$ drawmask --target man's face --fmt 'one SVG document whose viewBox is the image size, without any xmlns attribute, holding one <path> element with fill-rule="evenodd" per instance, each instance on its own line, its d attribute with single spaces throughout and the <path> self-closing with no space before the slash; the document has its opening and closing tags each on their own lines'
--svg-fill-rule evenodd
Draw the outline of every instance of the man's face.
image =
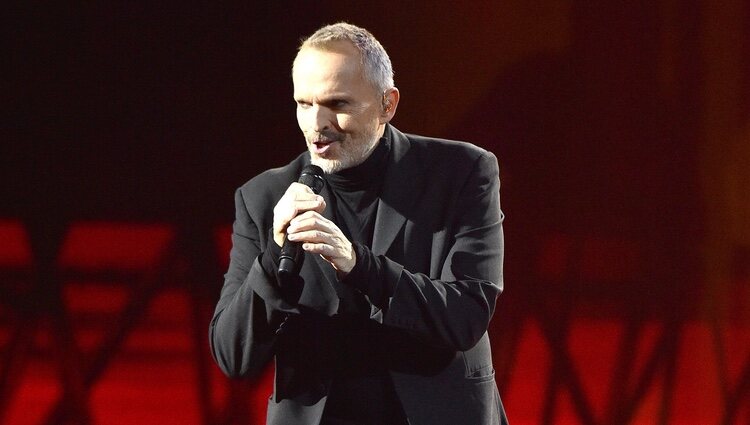
<svg viewBox="0 0 750 425">
<path fill-rule="evenodd" d="M 365 78 L 360 63 L 359 52 L 349 42 L 338 42 L 329 50 L 320 50 L 313 48 L 304 48 L 298 53 L 293 70 L 294 98 L 297 104 L 297 118 L 299 126 L 303 133 L 314 164 L 320 166 L 325 172 L 330 173 L 355 166 L 363 162 L 372 152 L 383 132 L 385 121 L 382 115 L 382 98 Z"/>
</svg>

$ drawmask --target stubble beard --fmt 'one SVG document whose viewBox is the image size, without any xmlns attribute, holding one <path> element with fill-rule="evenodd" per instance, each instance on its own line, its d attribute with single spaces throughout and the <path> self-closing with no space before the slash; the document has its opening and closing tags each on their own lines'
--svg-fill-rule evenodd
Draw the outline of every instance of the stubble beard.
<svg viewBox="0 0 750 425">
<path fill-rule="evenodd" d="M 335 173 L 339 171 L 357 166 L 367 159 L 374 149 L 378 139 L 376 131 L 368 131 L 356 139 L 346 138 L 338 142 L 337 158 L 325 158 L 316 155 L 311 152 L 311 163 L 320 167 L 327 174 Z"/>
</svg>

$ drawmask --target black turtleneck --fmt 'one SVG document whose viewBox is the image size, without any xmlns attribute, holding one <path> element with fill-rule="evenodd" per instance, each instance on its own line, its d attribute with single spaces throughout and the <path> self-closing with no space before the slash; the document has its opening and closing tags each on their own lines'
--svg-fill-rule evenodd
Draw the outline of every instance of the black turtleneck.
<svg viewBox="0 0 750 425">
<path fill-rule="evenodd" d="M 390 140 L 383 136 L 369 157 L 362 163 L 357 166 L 326 175 L 327 180 L 335 201 L 334 209 L 337 223 L 341 229 L 351 242 L 357 242 L 367 246 L 371 246 L 378 200 L 390 149 Z"/>
</svg>

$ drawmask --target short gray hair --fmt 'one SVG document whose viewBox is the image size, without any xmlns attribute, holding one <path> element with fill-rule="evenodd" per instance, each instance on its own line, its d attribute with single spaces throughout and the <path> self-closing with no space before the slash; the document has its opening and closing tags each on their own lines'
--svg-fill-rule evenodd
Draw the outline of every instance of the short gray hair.
<svg viewBox="0 0 750 425">
<path fill-rule="evenodd" d="M 363 28 L 344 22 L 340 22 L 322 27 L 310 36 L 302 41 L 299 47 L 299 51 L 305 48 L 315 48 L 323 50 L 328 49 L 331 43 L 339 41 L 350 41 L 360 53 L 361 63 L 366 77 L 380 94 L 394 86 L 394 74 L 390 58 L 381 44 L 370 32 Z"/>
</svg>

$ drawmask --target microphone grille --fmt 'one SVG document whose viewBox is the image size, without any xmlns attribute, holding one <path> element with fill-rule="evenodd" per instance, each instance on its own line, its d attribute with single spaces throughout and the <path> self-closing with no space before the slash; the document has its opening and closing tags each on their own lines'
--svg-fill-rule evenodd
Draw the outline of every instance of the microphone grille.
<svg viewBox="0 0 750 425">
<path fill-rule="evenodd" d="M 299 178 L 299 182 L 308 186 L 312 189 L 314 193 L 319 194 L 325 184 L 323 178 L 324 172 L 321 167 L 313 164 L 309 164 L 304 167 Z"/>
</svg>

